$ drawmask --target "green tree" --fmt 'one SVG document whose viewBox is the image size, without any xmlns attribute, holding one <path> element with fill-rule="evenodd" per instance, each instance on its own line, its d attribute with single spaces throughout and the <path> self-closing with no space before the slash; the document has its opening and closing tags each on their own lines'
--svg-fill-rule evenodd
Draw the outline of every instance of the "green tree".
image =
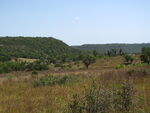
<svg viewBox="0 0 150 113">
<path fill-rule="evenodd" d="M 98 52 L 95 50 L 93 50 L 93 56 L 96 57 L 98 56 Z"/>
<path fill-rule="evenodd" d="M 140 57 L 142 62 L 150 64 L 150 48 L 146 47 L 142 48 L 142 55 Z"/>
<path fill-rule="evenodd" d="M 62 54 L 60 58 L 63 63 L 65 62 L 68 56 L 66 55 L 68 54 Z"/>
<path fill-rule="evenodd" d="M 90 64 L 94 63 L 96 61 L 95 57 L 88 55 L 84 57 L 82 61 L 86 67 L 87 68 L 88 68 Z"/>
<path fill-rule="evenodd" d="M 117 56 L 118 54 L 117 53 L 117 49 L 111 49 L 109 50 L 108 50 L 106 54 L 110 57 L 111 56 Z"/>
<path fill-rule="evenodd" d="M 118 54 L 121 56 L 125 53 L 123 51 L 120 47 Z"/>
</svg>

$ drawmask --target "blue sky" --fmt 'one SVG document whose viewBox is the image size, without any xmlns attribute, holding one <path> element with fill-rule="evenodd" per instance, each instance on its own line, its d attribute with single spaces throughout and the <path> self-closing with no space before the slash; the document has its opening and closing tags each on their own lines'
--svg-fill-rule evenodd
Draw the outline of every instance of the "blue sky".
<svg viewBox="0 0 150 113">
<path fill-rule="evenodd" d="M 90 44 L 111 43 L 145 43 L 150 42 L 150 0 L 0 0 L 0 36 L 51 36 L 64 41 L 65 42 L 70 45 Z"/>
</svg>

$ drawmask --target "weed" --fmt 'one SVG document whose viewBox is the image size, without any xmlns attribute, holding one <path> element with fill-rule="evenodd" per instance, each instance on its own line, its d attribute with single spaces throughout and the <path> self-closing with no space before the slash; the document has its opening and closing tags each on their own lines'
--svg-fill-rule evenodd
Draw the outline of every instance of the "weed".
<svg viewBox="0 0 150 113">
<path fill-rule="evenodd" d="M 32 75 L 38 75 L 38 72 L 35 70 L 33 70 L 32 73 Z"/>
<path fill-rule="evenodd" d="M 115 108 L 116 112 L 121 113 L 127 113 L 134 109 L 134 105 L 135 105 L 134 101 L 135 91 L 134 91 L 132 82 L 130 80 L 126 82 L 122 85 L 121 89 L 117 90 L 114 94 L 114 100 Z"/>
<path fill-rule="evenodd" d="M 127 66 L 124 64 L 119 64 L 116 66 L 116 70 L 117 69 L 125 68 Z"/>
<path fill-rule="evenodd" d="M 52 85 L 50 86 L 55 85 L 63 85 L 68 83 L 69 85 L 71 83 L 80 81 L 80 77 L 71 76 L 67 75 L 63 76 L 58 75 L 58 76 L 53 75 L 49 75 L 47 76 L 46 76 L 34 81 L 33 84 L 35 86 L 39 86 Z"/>
<path fill-rule="evenodd" d="M 79 97 L 79 95 L 75 94 L 74 96 L 73 94 L 73 98 L 72 101 L 69 106 L 69 109 L 71 113 L 82 113 L 84 109 L 84 105 L 81 101 Z"/>
<path fill-rule="evenodd" d="M 105 88 L 98 86 L 94 81 L 91 86 L 86 92 L 84 96 L 84 102 L 78 99 L 78 96 L 73 96 L 73 104 L 71 104 L 69 105 L 72 112 L 70 113 L 109 113 L 113 112 L 118 113 L 129 113 L 130 111 L 133 112 L 134 110 L 134 104 L 135 106 L 134 99 L 134 92 L 132 82 L 131 84 L 130 80 L 123 84 L 121 88 L 115 90 L 107 89 L 109 88 Z M 78 110 L 77 111 L 77 112 L 74 111 Z M 81 106 L 82 104 L 82 108 Z"/>
<path fill-rule="evenodd" d="M 90 90 L 89 90 L 85 96 L 87 104 L 86 107 L 87 113 L 107 113 L 111 111 L 112 109 L 112 103 L 113 99 L 112 101 L 113 97 L 112 99 L 113 94 L 112 91 L 106 88 L 107 89 L 100 88 L 100 89 L 95 87 L 94 85 L 93 85 Z"/>
</svg>

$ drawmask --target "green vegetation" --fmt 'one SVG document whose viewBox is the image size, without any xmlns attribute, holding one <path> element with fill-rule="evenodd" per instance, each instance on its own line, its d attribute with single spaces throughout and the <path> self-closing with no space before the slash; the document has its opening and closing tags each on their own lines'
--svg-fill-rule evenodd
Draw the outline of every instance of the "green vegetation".
<svg viewBox="0 0 150 113">
<path fill-rule="evenodd" d="M 93 50 L 93 56 L 96 57 L 100 54 L 95 50 Z"/>
<path fill-rule="evenodd" d="M 48 68 L 49 67 L 45 64 L 40 63 L 39 61 L 31 63 L 23 62 L 16 62 L 9 61 L 5 62 L 0 62 L 0 73 L 8 73 L 14 71 L 26 71 L 39 70 L 39 71 L 43 70 L 47 70 Z"/>
<path fill-rule="evenodd" d="M 122 49 L 118 49 L 114 48 L 115 49 L 111 49 L 106 52 L 106 55 L 110 57 L 112 56 L 116 56 L 120 55 L 121 56 L 125 54 Z"/>
<path fill-rule="evenodd" d="M 89 55 L 86 56 L 85 55 L 82 61 L 86 67 L 86 68 L 90 67 L 88 66 L 95 62 L 95 57 L 93 57 Z"/>
<path fill-rule="evenodd" d="M 144 48 L 146 47 L 142 48 L 142 49 L 141 62 L 142 60 L 145 64 L 146 63 L 150 64 L 150 48 Z"/>
<path fill-rule="evenodd" d="M 34 81 L 33 84 L 35 87 L 40 86 L 44 86 L 49 85 L 47 86 L 58 85 L 62 85 L 72 83 L 70 84 L 77 82 L 78 82 L 82 79 L 79 77 L 69 75 L 59 76 L 51 75 L 47 75 L 49 76 L 46 76 Z"/>
<path fill-rule="evenodd" d="M 103 54 L 112 49 L 118 49 L 116 50 L 122 49 L 122 51 L 128 54 L 139 53 L 140 53 L 142 48 L 145 47 L 150 47 L 150 44 L 149 43 L 141 44 L 119 44 L 115 43 L 117 44 L 87 44 L 80 46 L 71 46 L 77 49 L 83 50 L 86 51 L 91 51 L 95 50 L 100 53 L 104 53 Z"/>
<path fill-rule="evenodd" d="M 81 52 L 68 46 L 61 41 L 51 38 L 43 38 L 35 37 L 37 38 L 23 37 L 1 37 L 0 40 L 0 96 L 0 112 L 5 113 L 149 113 L 150 109 L 150 84 L 149 86 L 150 78 L 150 64 L 150 48 L 143 48 L 141 54 L 129 54 L 120 47 L 116 48 L 112 48 L 108 46 L 109 49 L 102 53 L 96 49 L 92 51 Z"/>
<path fill-rule="evenodd" d="M 51 37 L 0 37 L 0 56 L 4 56 L 8 55 L 12 57 L 19 58 L 34 58 L 39 59 L 45 57 L 43 58 L 51 57 L 55 57 L 59 56 L 63 54 L 75 54 L 79 53 L 79 51 L 70 47 L 61 41 L 53 38 Z"/>
<path fill-rule="evenodd" d="M 94 64 L 87 69 L 79 70 L 80 69 L 73 70 L 74 67 L 79 63 L 81 67 L 85 67 L 82 61 L 73 63 L 67 62 L 63 64 L 72 69 L 63 70 L 55 72 L 51 70 L 52 66 L 49 65 L 50 69 L 45 71 L 41 71 L 33 70 L 30 72 L 23 71 L 10 73 L 6 74 L 1 74 L 5 76 L 0 78 L 0 91 L 1 93 L 0 98 L 0 103 L 5 103 L 0 105 L 0 112 L 5 113 L 52 113 L 114 113 L 148 113 L 150 109 L 149 104 L 150 99 L 149 97 L 150 91 L 148 90 L 150 87 L 149 83 L 150 79 L 149 75 L 150 75 L 149 65 L 140 64 L 140 66 L 131 64 L 129 65 L 123 65 L 127 67 L 120 69 L 115 69 L 116 64 L 124 64 L 123 56 L 117 56 L 115 57 L 110 57 L 97 59 Z M 131 56 L 135 59 L 137 64 L 141 62 L 139 56 Z M 40 60 L 31 63 L 40 63 Z M 24 62 L 28 64 L 32 62 Z M 17 60 L 13 62 L 18 63 Z"/>
<path fill-rule="evenodd" d="M 116 70 L 117 69 L 125 68 L 127 66 L 124 64 L 119 64 L 116 66 Z"/>
<path fill-rule="evenodd" d="M 14 62 L 9 61 L 7 62 L 0 62 L 0 73 L 6 73 L 14 71 L 20 71 L 23 70 L 21 71 L 25 70 L 25 66 L 24 63 Z"/>
<path fill-rule="evenodd" d="M 0 55 L 0 62 L 10 61 L 11 59 L 11 57 L 4 55 Z"/>
<path fill-rule="evenodd" d="M 35 70 L 32 71 L 32 76 L 38 75 L 38 72 Z"/>
<path fill-rule="evenodd" d="M 130 55 L 124 55 L 125 63 L 126 64 L 132 64 L 133 60 L 134 60 L 132 56 Z"/>
<path fill-rule="evenodd" d="M 105 87 L 99 86 L 98 83 L 96 83 L 94 82 L 89 89 L 87 89 L 85 94 L 84 97 L 81 97 L 77 94 L 73 96 L 73 100 L 72 101 L 69 105 L 70 111 L 72 113 L 124 113 L 137 112 L 137 109 L 135 108 L 136 104 L 134 98 L 135 100 L 135 92 L 133 88 L 133 83 L 132 85 L 131 81 L 127 81 L 127 82 L 121 85 L 121 87 L 114 90 L 109 89 Z"/>
</svg>

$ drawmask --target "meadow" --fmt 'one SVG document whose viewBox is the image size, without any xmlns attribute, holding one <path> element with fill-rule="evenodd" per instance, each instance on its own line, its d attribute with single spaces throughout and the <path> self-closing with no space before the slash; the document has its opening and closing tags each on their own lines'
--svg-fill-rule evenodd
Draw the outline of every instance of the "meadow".
<svg viewBox="0 0 150 113">
<path fill-rule="evenodd" d="M 120 64 L 124 62 L 123 56 L 115 56 L 117 57 L 112 57 L 97 59 L 96 62 L 90 65 L 88 69 L 84 68 L 84 66 L 81 62 L 79 67 L 74 64 L 73 63 L 71 68 L 55 70 L 53 66 L 48 70 L 39 71 L 35 73 L 23 71 L 14 72 L 2 74 L 0 76 L 0 113 L 92 113 L 92 111 L 86 109 L 85 106 L 88 107 L 88 105 L 92 106 L 94 104 L 99 108 L 106 108 L 95 111 L 95 113 L 149 113 L 150 111 L 150 65 L 139 65 L 140 61 L 138 56 L 134 56 L 134 65 L 130 65 L 125 67 L 115 68 Z M 122 86 L 130 81 L 130 86 L 126 88 L 133 88 L 126 93 L 131 93 L 134 95 L 129 95 L 123 94 L 127 97 L 125 101 L 130 102 L 127 105 L 128 111 L 124 110 L 120 111 L 111 106 L 117 103 L 113 100 L 112 103 L 108 103 L 110 99 L 115 97 L 110 98 L 111 93 L 117 91 L 122 88 Z M 92 95 L 96 95 L 103 98 L 98 98 L 100 103 L 98 104 L 95 103 L 88 103 L 93 101 L 87 101 L 87 99 L 94 99 L 96 98 Z M 94 83 L 96 87 L 99 87 L 98 91 L 98 95 L 93 91 L 97 91 L 93 85 Z M 130 101 L 135 101 L 131 104 Z"/>
</svg>

